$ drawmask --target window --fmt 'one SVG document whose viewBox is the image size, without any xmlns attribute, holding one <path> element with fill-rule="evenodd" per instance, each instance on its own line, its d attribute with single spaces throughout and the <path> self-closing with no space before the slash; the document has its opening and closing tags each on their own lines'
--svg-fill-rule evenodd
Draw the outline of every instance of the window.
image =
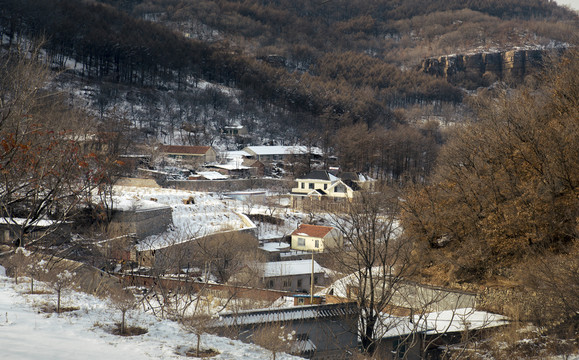
<svg viewBox="0 0 579 360">
<path fill-rule="evenodd" d="M 305 239 L 303 238 L 298 238 L 298 246 L 305 246 Z"/>
<path fill-rule="evenodd" d="M 300 184 L 302 189 L 305 189 L 305 183 L 302 183 Z"/>
<path fill-rule="evenodd" d="M 300 289 L 302 288 L 302 279 L 298 279 L 297 282 L 297 288 Z M 298 301 L 299 304 L 299 300 L 303 300 L 303 298 L 299 298 Z"/>
<path fill-rule="evenodd" d="M 274 288 L 274 280 L 272 279 L 268 281 L 267 287 L 270 288 Z"/>
<path fill-rule="evenodd" d="M 316 239 L 315 242 L 315 248 L 319 248 L 319 240 Z"/>
<path fill-rule="evenodd" d="M 283 282 L 283 287 L 286 288 L 291 287 L 291 279 L 284 279 Z"/>
<path fill-rule="evenodd" d="M 314 184 L 313 183 L 309 183 L 308 185 L 309 189 L 314 189 Z"/>
<path fill-rule="evenodd" d="M 317 285 L 318 283 L 318 276 L 314 276 L 314 284 Z"/>
<path fill-rule="evenodd" d="M 405 357 L 406 351 L 406 343 L 402 340 L 394 340 L 393 345 L 393 350 L 392 352 L 396 354 L 397 358 L 402 359 Z"/>
<path fill-rule="evenodd" d="M 327 184 L 324 184 L 324 185 L 323 189 L 326 190 L 327 190 Z"/>
<path fill-rule="evenodd" d="M 305 341 L 309 340 L 309 335 L 306 333 L 300 333 L 295 335 L 296 340 L 301 341 Z"/>
<path fill-rule="evenodd" d="M 297 300 L 297 304 L 300 305 L 305 305 L 305 298 L 298 298 Z"/>
</svg>

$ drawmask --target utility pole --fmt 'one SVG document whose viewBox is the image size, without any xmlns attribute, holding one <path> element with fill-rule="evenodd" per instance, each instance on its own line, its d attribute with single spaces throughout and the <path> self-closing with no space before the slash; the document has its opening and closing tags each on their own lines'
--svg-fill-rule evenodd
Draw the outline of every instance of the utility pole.
<svg viewBox="0 0 579 360">
<path fill-rule="evenodd" d="M 313 301 L 314 283 L 314 251 L 312 248 L 311 269 L 311 279 L 310 298 L 310 305 L 313 305 Z"/>
</svg>

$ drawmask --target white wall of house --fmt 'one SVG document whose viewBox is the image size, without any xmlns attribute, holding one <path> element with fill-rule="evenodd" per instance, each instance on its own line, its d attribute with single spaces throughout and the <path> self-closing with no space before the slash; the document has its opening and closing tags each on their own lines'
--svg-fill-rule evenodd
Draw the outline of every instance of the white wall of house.
<svg viewBox="0 0 579 360">
<path fill-rule="evenodd" d="M 342 244 L 342 239 L 337 230 L 332 230 L 323 238 L 306 236 L 304 235 L 292 235 L 291 242 L 291 248 L 297 250 L 322 252 L 328 249 L 343 245 Z"/>
</svg>

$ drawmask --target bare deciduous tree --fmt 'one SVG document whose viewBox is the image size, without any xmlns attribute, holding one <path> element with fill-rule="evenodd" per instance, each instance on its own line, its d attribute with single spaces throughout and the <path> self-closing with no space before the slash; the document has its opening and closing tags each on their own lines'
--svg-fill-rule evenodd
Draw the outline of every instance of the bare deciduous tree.
<svg viewBox="0 0 579 360">
<path fill-rule="evenodd" d="M 380 320 L 380 312 L 387 308 L 398 287 L 404 276 L 408 275 L 412 267 L 409 261 L 410 245 L 404 238 L 398 236 L 400 231 L 397 220 L 399 208 L 399 200 L 397 192 L 391 189 L 383 188 L 378 192 L 372 192 L 362 191 L 350 202 L 345 205 L 343 212 L 337 212 L 332 215 L 332 225 L 338 229 L 343 235 L 345 249 L 333 250 L 335 266 L 342 274 L 349 274 L 342 282 L 347 297 L 356 301 L 359 308 L 359 328 L 362 347 L 363 352 L 370 354 L 374 352 L 379 337 L 375 330 Z"/>
<path fill-rule="evenodd" d="M 126 334 L 126 314 L 130 311 L 135 308 L 137 304 L 137 300 L 133 294 L 133 293 L 126 289 L 118 288 L 120 289 L 116 289 L 111 293 L 109 298 L 111 303 L 114 308 L 121 312 L 121 321 L 119 329 L 119 334 L 122 335 Z"/>
<path fill-rule="evenodd" d="M 254 343 L 270 351 L 271 352 L 272 360 L 276 360 L 277 353 L 291 351 L 295 339 L 293 337 L 295 334 L 288 330 L 283 324 L 275 323 L 265 324 L 256 329 L 251 338 Z"/>
</svg>

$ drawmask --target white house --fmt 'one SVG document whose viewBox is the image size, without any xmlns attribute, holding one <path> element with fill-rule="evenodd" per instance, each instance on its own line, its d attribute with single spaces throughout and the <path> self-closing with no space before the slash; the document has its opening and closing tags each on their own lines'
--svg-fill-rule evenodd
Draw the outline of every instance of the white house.
<svg viewBox="0 0 579 360">
<path fill-rule="evenodd" d="M 327 249 L 341 246 L 343 240 L 338 230 L 332 227 L 315 225 L 301 224 L 291 235 L 291 248 L 296 250 L 313 251 L 317 251 L 321 252 Z"/>
<path fill-rule="evenodd" d="M 352 199 L 355 195 L 355 191 L 359 189 L 356 183 L 352 182 L 348 184 L 339 178 L 324 170 L 314 170 L 305 176 L 297 179 L 297 187 L 293 188 L 291 192 L 292 198 L 292 207 L 299 208 L 303 206 L 303 200 L 307 199 L 312 200 L 347 200 Z"/>
</svg>

